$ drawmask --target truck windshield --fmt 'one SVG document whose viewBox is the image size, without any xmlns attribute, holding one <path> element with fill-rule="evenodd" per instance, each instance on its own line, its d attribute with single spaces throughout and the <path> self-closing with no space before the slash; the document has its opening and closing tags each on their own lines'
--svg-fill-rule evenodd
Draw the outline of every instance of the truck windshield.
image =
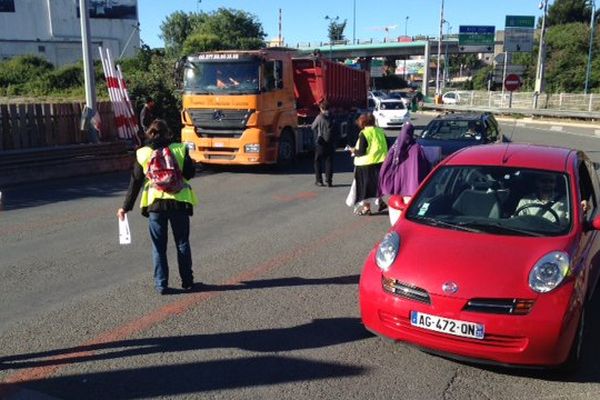
<svg viewBox="0 0 600 400">
<path fill-rule="evenodd" d="M 184 92 L 194 94 L 251 94 L 258 93 L 259 89 L 259 64 L 258 60 L 247 60 L 236 62 L 208 62 L 204 61 L 194 62 L 188 62 L 185 67 L 184 74 Z"/>
</svg>

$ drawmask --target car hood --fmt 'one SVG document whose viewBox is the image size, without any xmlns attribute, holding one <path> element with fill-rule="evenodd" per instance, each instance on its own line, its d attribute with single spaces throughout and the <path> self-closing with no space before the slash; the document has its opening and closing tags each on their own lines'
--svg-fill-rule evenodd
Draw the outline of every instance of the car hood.
<svg viewBox="0 0 600 400">
<path fill-rule="evenodd" d="M 537 294 L 529 288 L 528 281 L 529 273 L 536 262 L 544 255 L 551 251 L 567 251 L 570 241 L 569 236 L 555 237 L 528 237 L 466 232 L 427 226 L 402 219 L 394 228 L 400 236 L 400 248 L 395 262 L 385 276 L 425 289 L 432 294 L 448 296 L 442 290 L 442 284 L 452 282 L 458 285 L 458 291 L 451 296 L 464 299 L 485 297 L 498 298 L 534 298 Z"/>
<path fill-rule="evenodd" d="M 442 155 L 447 156 L 465 147 L 483 144 L 483 141 L 474 139 L 468 140 L 447 140 L 425 139 L 417 139 L 417 142 L 422 146 L 438 146 L 442 148 Z"/>
</svg>

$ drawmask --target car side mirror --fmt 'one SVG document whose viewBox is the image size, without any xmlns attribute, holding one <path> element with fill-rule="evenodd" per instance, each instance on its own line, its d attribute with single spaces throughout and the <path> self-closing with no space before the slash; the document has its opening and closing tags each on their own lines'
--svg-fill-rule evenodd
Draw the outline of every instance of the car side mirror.
<svg viewBox="0 0 600 400">
<path fill-rule="evenodd" d="M 392 195 L 389 200 L 389 207 L 393 208 L 397 210 L 403 211 L 407 208 L 407 204 L 404 199 L 404 196 L 398 195 Z"/>
</svg>

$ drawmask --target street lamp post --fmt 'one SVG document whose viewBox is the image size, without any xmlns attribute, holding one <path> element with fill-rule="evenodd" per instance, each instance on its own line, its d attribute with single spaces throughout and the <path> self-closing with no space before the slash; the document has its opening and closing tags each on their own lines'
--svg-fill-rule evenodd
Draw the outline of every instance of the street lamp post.
<svg viewBox="0 0 600 400">
<path fill-rule="evenodd" d="M 356 0 L 354 0 L 353 3 L 353 44 L 356 44 L 356 33 L 355 35 L 356 29 Z"/>
<path fill-rule="evenodd" d="M 442 37 L 443 33 L 444 13 L 444 0 L 441 0 L 440 17 L 439 33 L 437 53 L 436 79 L 436 87 L 435 92 L 436 96 L 440 96 L 440 63 L 441 57 Z"/>
<path fill-rule="evenodd" d="M 545 27 L 547 10 L 548 4 L 548 0 L 542 0 L 539 5 L 543 12 L 539 47 L 538 51 L 538 55 L 536 75 L 535 86 L 534 90 L 535 92 L 533 100 L 533 108 L 537 110 L 538 104 L 538 100 L 540 95 L 545 89 L 544 74 L 545 52 Z"/>
<path fill-rule="evenodd" d="M 584 91 L 584 94 L 587 94 L 588 92 L 589 79 L 591 74 L 592 56 L 593 43 L 594 39 L 595 23 L 595 0 L 591 0 L 591 11 L 590 30 L 591 30 L 589 43 L 588 56 L 586 72 Z"/>
<path fill-rule="evenodd" d="M 406 82 L 406 63 L 407 55 L 405 55 L 404 58 L 403 78 Z M 407 32 L 409 16 L 406 16 L 405 19 L 405 37 L 407 37 Z"/>
<path fill-rule="evenodd" d="M 446 42 L 445 46 L 444 65 L 443 82 L 443 86 L 445 89 L 445 85 L 448 80 L 449 75 L 448 64 L 448 40 L 451 28 L 449 21 L 445 20 L 444 21 L 447 25 Z"/>
</svg>

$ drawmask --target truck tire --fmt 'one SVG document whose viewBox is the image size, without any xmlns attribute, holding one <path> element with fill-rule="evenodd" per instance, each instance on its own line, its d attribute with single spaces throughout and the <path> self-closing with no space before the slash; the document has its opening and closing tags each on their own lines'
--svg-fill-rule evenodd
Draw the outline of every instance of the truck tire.
<svg viewBox="0 0 600 400">
<path fill-rule="evenodd" d="M 294 162 L 296 154 L 295 150 L 295 146 L 294 137 L 292 133 L 289 129 L 285 129 L 282 133 L 279 140 L 278 147 L 278 153 L 277 164 L 281 166 L 286 166 L 290 165 Z"/>
</svg>

